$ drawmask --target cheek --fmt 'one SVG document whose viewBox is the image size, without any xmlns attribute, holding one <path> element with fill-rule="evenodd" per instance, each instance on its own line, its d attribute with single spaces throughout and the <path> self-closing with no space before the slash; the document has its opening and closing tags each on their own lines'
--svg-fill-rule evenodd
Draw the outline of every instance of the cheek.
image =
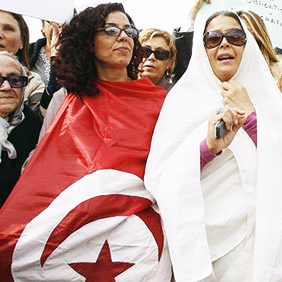
<svg viewBox="0 0 282 282">
<path fill-rule="evenodd" d="M 22 47 L 21 37 L 16 35 L 12 35 L 14 36 L 9 36 L 8 39 L 8 49 L 10 50 L 6 50 L 12 53 L 16 54 L 18 50 Z"/>
<path fill-rule="evenodd" d="M 7 115 L 15 111 L 18 107 L 20 105 L 21 99 L 18 95 L 17 97 L 8 99 L 0 99 L 0 113 L 3 114 Z"/>
<path fill-rule="evenodd" d="M 216 54 L 215 49 L 206 49 L 207 56 L 211 66 L 213 66 L 215 64 L 216 60 L 215 57 L 216 59 Z"/>
<path fill-rule="evenodd" d="M 160 73 L 161 74 L 163 75 L 168 67 L 169 65 L 170 64 L 165 61 L 158 61 L 158 65 L 157 67 Z"/>
</svg>

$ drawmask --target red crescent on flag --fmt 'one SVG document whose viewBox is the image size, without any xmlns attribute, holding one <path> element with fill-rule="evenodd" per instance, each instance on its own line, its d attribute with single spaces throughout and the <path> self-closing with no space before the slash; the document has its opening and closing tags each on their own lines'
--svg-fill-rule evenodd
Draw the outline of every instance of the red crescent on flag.
<svg viewBox="0 0 282 282">
<path fill-rule="evenodd" d="M 140 218 L 147 226 L 151 232 L 158 246 L 158 260 L 160 260 L 164 242 L 164 236 L 162 232 L 161 220 L 159 215 L 152 207 L 152 202 L 148 199 L 135 196 L 123 195 L 102 195 L 90 199 L 81 203 L 68 213 L 56 227 L 50 235 L 40 258 L 41 266 L 43 266 L 47 259 L 64 240 L 74 232 L 89 223 L 100 219 L 118 216 L 129 216 L 134 214 Z"/>
</svg>

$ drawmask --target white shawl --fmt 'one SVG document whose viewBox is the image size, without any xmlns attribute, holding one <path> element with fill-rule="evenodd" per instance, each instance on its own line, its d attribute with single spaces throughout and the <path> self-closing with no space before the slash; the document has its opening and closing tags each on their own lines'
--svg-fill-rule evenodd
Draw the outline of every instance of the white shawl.
<svg viewBox="0 0 282 282">
<path fill-rule="evenodd" d="M 216 109 L 222 106 L 221 83 L 212 72 L 202 41 L 203 27 L 196 23 L 194 35 L 193 52 L 189 67 L 183 76 L 169 93 L 162 108 L 154 133 L 150 152 L 145 173 L 145 186 L 154 196 L 159 206 L 169 246 L 175 277 L 177 282 L 199 281 L 212 275 L 212 260 L 206 232 L 205 209 L 200 176 L 200 142 L 206 138 L 207 132 L 207 121 L 211 115 L 215 113 Z M 233 78 L 246 88 L 257 113 L 257 135 L 258 139 L 257 150 L 256 172 L 254 174 L 257 194 L 256 203 L 255 239 L 253 265 L 253 282 L 260 282 L 281 281 L 282 265 L 282 134 L 282 103 L 281 94 L 255 41 L 245 27 L 247 35 L 247 42 L 239 69 Z M 243 169 L 241 165 L 250 161 L 242 154 L 237 154 L 233 151 L 241 173 Z"/>
</svg>

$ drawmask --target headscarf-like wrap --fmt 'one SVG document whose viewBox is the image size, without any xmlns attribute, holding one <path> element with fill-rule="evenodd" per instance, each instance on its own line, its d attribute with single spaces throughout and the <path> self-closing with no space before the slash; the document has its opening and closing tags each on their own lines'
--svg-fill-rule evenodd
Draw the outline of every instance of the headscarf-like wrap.
<svg viewBox="0 0 282 282">
<path fill-rule="evenodd" d="M 221 84 L 212 71 L 202 40 L 204 27 L 196 21 L 192 57 L 188 68 L 183 76 L 169 93 L 162 108 L 154 133 L 150 152 L 145 173 L 145 186 L 154 196 L 158 203 L 166 232 L 175 276 L 177 282 L 198 281 L 205 279 L 210 279 L 213 271 L 212 262 L 226 254 L 220 253 L 216 254 L 217 249 L 211 249 L 212 242 L 207 240 L 215 237 L 207 237 L 207 215 L 212 219 L 210 214 L 206 214 L 206 199 L 203 194 L 202 174 L 200 168 L 200 143 L 207 137 L 208 121 L 209 117 L 215 114 L 217 108 L 222 107 Z M 282 177 L 282 133 L 281 129 L 282 119 L 282 103 L 281 94 L 254 39 L 248 30 L 244 27 L 247 37 L 247 42 L 239 68 L 233 79 L 245 87 L 256 110 L 257 116 L 257 149 L 253 146 L 253 158 L 249 158 L 243 154 L 244 150 L 249 153 L 246 149 L 244 140 L 249 139 L 244 130 L 240 129 L 228 149 L 223 150 L 223 155 L 228 151 L 232 153 L 237 163 L 243 186 L 245 179 L 252 183 L 253 203 L 255 210 L 255 236 L 253 258 L 253 266 L 247 265 L 251 272 L 253 282 L 281 281 L 282 265 L 282 223 L 282 191 L 281 187 Z M 214 179 L 214 170 L 209 176 L 209 182 L 215 181 L 215 185 L 211 189 L 224 184 L 225 179 Z M 214 200 L 215 209 L 219 199 L 223 204 L 221 190 Z M 252 163 L 253 171 L 244 170 L 244 165 Z M 228 213 L 231 208 L 228 201 L 222 214 Z M 227 233 L 222 242 L 227 241 L 229 236 L 235 234 Z M 233 188 L 232 184 L 226 184 L 227 188 Z M 224 173 L 228 167 L 223 166 Z"/>
</svg>

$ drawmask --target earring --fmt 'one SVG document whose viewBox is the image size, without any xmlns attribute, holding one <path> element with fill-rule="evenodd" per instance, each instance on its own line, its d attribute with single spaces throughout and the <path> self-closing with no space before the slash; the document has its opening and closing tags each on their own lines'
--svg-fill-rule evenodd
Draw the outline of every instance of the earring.
<svg viewBox="0 0 282 282">
<path fill-rule="evenodd" d="M 171 70 L 172 69 L 168 68 L 166 70 L 165 76 L 166 74 L 166 78 L 170 79 L 172 74 L 171 75 Z"/>
</svg>

